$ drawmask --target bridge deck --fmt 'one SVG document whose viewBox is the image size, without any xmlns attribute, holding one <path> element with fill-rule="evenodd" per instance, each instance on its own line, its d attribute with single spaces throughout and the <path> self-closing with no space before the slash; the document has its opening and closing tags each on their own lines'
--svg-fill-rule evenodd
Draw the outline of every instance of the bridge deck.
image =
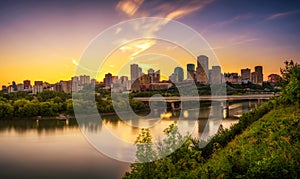
<svg viewBox="0 0 300 179">
<path fill-rule="evenodd" d="M 256 94 L 252 95 L 236 95 L 218 96 L 193 96 L 165 97 L 138 97 L 132 98 L 138 101 L 144 102 L 153 101 L 164 101 L 169 102 L 188 101 L 230 101 L 247 100 L 264 99 L 268 99 L 272 98 L 278 95 L 272 94 Z"/>
</svg>

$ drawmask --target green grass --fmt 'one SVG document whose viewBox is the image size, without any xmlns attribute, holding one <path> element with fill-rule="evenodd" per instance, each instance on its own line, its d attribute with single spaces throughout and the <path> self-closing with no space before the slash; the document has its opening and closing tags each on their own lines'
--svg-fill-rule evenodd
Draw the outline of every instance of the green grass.
<svg viewBox="0 0 300 179">
<path fill-rule="evenodd" d="M 218 149 L 204 165 L 198 168 L 199 176 L 206 178 L 210 177 L 215 178 L 219 177 L 222 178 L 299 178 L 300 176 L 300 108 L 295 106 L 287 107 L 282 107 L 274 109 L 250 126 L 241 134 L 237 136 L 224 148 Z"/>
</svg>

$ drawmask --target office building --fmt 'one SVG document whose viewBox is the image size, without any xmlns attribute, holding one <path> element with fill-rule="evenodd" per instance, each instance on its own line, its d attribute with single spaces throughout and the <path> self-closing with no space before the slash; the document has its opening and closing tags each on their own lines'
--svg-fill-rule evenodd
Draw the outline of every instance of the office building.
<svg viewBox="0 0 300 179">
<path fill-rule="evenodd" d="M 107 73 L 109 74 L 105 74 L 105 80 L 104 78 L 105 87 L 109 89 L 110 87 L 111 89 L 111 85 L 113 81 L 113 77 L 111 73 Z"/>
<path fill-rule="evenodd" d="M 130 67 L 130 71 L 131 77 L 130 75 L 132 83 L 139 78 L 140 74 L 141 73 L 142 73 L 141 69 L 139 68 L 137 64 L 131 64 Z"/>
<path fill-rule="evenodd" d="M 222 80 L 221 75 L 221 67 L 219 66 L 212 66 L 211 79 L 211 83 L 214 84 L 221 84 Z"/>
<path fill-rule="evenodd" d="M 25 80 L 23 81 L 24 87 L 24 89 L 30 89 L 31 88 L 31 84 L 30 80 Z"/>
<path fill-rule="evenodd" d="M 255 71 L 257 75 L 257 79 L 256 84 L 262 84 L 263 82 L 263 67 L 261 66 L 255 66 Z"/>
<path fill-rule="evenodd" d="M 244 69 L 241 69 L 241 77 L 242 81 L 249 81 L 250 79 L 251 70 L 248 68 Z"/>
<path fill-rule="evenodd" d="M 34 81 L 34 84 L 35 86 L 40 85 L 42 86 L 43 85 L 43 81 Z"/>
<path fill-rule="evenodd" d="M 176 77 L 176 82 L 182 82 L 184 78 L 184 72 L 182 68 L 181 67 L 177 67 L 174 69 L 174 73 Z"/>
<path fill-rule="evenodd" d="M 209 80 L 209 76 L 207 75 L 209 75 L 208 64 L 208 57 L 203 55 L 199 56 L 198 56 L 197 60 L 196 77 L 197 82 L 204 84 L 208 84 Z"/>
<path fill-rule="evenodd" d="M 194 82 L 196 78 L 195 69 L 195 65 L 193 64 L 187 64 L 187 79 L 190 80 L 194 80 Z"/>
</svg>

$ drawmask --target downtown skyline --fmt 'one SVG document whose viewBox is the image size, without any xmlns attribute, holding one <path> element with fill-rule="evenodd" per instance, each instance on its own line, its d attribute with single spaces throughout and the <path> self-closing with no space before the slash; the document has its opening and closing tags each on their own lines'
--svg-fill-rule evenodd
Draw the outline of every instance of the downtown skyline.
<svg viewBox="0 0 300 179">
<path fill-rule="evenodd" d="M 161 70 L 158 68 L 156 72 L 153 68 L 148 68 L 144 74 L 143 69 L 138 66 L 138 64 L 130 64 L 130 75 L 122 74 L 117 75 L 110 72 L 106 72 L 103 80 L 98 80 L 91 77 L 87 75 L 73 76 L 68 79 L 60 79 L 52 84 L 47 81 L 41 80 L 35 80 L 25 79 L 21 82 L 12 81 L 6 85 L 2 85 L 2 90 L 10 92 L 15 88 L 15 92 L 18 91 L 32 91 L 32 93 L 40 92 L 44 89 L 57 88 L 57 85 L 61 85 L 60 90 L 63 88 L 68 88 L 68 93 L 71 93 L 71 88 L 76 91 L 80 90 L 79 86 L 84 87 L 79 84 L 91 84 L 96 85 L 97 83 L 101 83 L 107 88 L 114 88 L 111 86 L 114 82 L 116 84 L 120 82 L 125 85 L 128 90 L 132 90 L 136 85 L 132 82 L 138 79 L 139 80 L 146 80 L 144 75 L 149 76 L 149 74 L 155 75 L 151 78 L 156 78 L 156 74 L 158 74 L 158 78 L 151 82 L 151 79 L 149 79 L 149 83 L 162 83 L 160 84 L 169 83 L 189 83 L 193 81 L 199 83 L 208 85 L 213 84 L 219 84 L 223 83 L 228 82 L 235 84 L 239 84 L 251 82 L 255 84 L 262 85 L 263 82 L 275 83 L 276 79 L 269 76 L 275 75 L 280 76 L 276 74 L 270 74 L 266 75 L 268 80 L 263 80 L 263 66 L 254 66 L 254 72 L 251 71 L 251 68 L 240 69 L 240 75 L 236 72 L 227 72 L 221 73 L 221 66 L 213 66 L 209 69 L 208 66 L 203 65 L 203 59 L 207 65 L 209 62 L 209 58 L 204 55 L 199 55 L 196 61 L 197 70 L 195 70 L 195 64 L 190 63 L 186 65 L 186 69 L 179 67 L 175 67 L 172 74 L 170 74 L 168 79 L 160 79 Z M 257 76 L 261 75 L 260 80 L 257 80 Z M 191 64 L 193 66 L 193 70 L 189 69 Z M 201 69 L 202 73 L 198 71 L 198 68 Z M 72 87 L 72 84 L 75 84 L 75 88 Z M 247 74 L 243 74 L 245 69 Z M 106 80 L 110 80 L 108 85 Z M 34 82 L 34 85 L 31 85 L 31 82 Z M 217 68 L 217 71 L 213 70 Z M 255 74 L 255 77 L 251 76 Z M 67 91 L 61 90 L 65 92 Z M 130 82 L 127 84 L 125 83 Z"/>
<path fill-rule="evenodd" d="M 125 20 L 142 17 L 163 17 L 176 20 L 189 26 L 195 30 L 206 39 L 218 57 L 223 72 L 240 72 L 240 68 L 249 68 L 258 65 L 264 66 L 264 74 L 270 74 L 275 73 L 279 74 L 279 70 L 285 60 L 293 60 L 299 63 L 300 51 L 300 38 L 297 30 L 300 26 L 298 20 L 300 16 L 299 1 L 290 2 L 276 1 L 271 3 L 256 1 L 250 2 L 228 1 L 218 1 L 210 0 L 185 2 L 185 1 L 115 1 L 90 2 L 70 1 L 66 0 L 62 2 L 58 1 L 45 2 L 33 1 L 24 2 L 20 1 L 0 2 L 1 15 L 0 20 L 1 25 L 0 34 L 1 43 L 0 52 L 0 85 L 7 85 L 12 81 L 21 82 L 25 79 L 46 81 L 53 83 L 63 79 L 68 79 L 73 76 L 78 62 L 82 53 L 92 39 L 108 27 Z M 117 73 L 114 68 L 117 64 L 113 64 L 107 68 L 107 72 Z M 97 80 L 102 80 L 105 74 L 101 74 Z M 194 62 L 187 60 L 185 64 Z"/>
</svg>

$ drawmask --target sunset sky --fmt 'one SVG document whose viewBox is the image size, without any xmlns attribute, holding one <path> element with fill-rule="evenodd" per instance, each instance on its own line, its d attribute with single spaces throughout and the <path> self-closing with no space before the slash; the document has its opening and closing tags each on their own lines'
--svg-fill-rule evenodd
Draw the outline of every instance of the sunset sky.
<svg viewBox="0 0 300 179">
<path fill-rule="evenodd" d="M 81 55 L 88 46 L 91 40 L 104 30 L 122 21 L 142 17 L 162 17 L 176 20 L 189 26 L 202 35 L 214 50 L 219 60 L 224 72 L 240 72 L 241 68 L 249 68 L 253 70 L 255 65 L 263 65 L 265 78 L 270 73 L 279 73 L 279 68 L 283 66 L 283 60 L 292 59 L 299 63 L 300 59 L 300 1 L 287 1 L 281 0 L 263 1 L 255 0 L 251 1 L 231 0 L 175 0 L 171 1 L 155 0 L 133 0 L 117 1 L 113 0 L 96 2 L 92 1 L 69 0 L 35 1 L 12 1 L 0 1 L 0 85 L 7 85 L 13 81 L 19 83 L 26 79 L 46 81 L 52 83 L 62 80 L 69 80 L 73 75 Z M 98 79 L 102 81 L 102 76 Z M 113 73 L 115 71 L 106 71 Z"/>
</svg>

